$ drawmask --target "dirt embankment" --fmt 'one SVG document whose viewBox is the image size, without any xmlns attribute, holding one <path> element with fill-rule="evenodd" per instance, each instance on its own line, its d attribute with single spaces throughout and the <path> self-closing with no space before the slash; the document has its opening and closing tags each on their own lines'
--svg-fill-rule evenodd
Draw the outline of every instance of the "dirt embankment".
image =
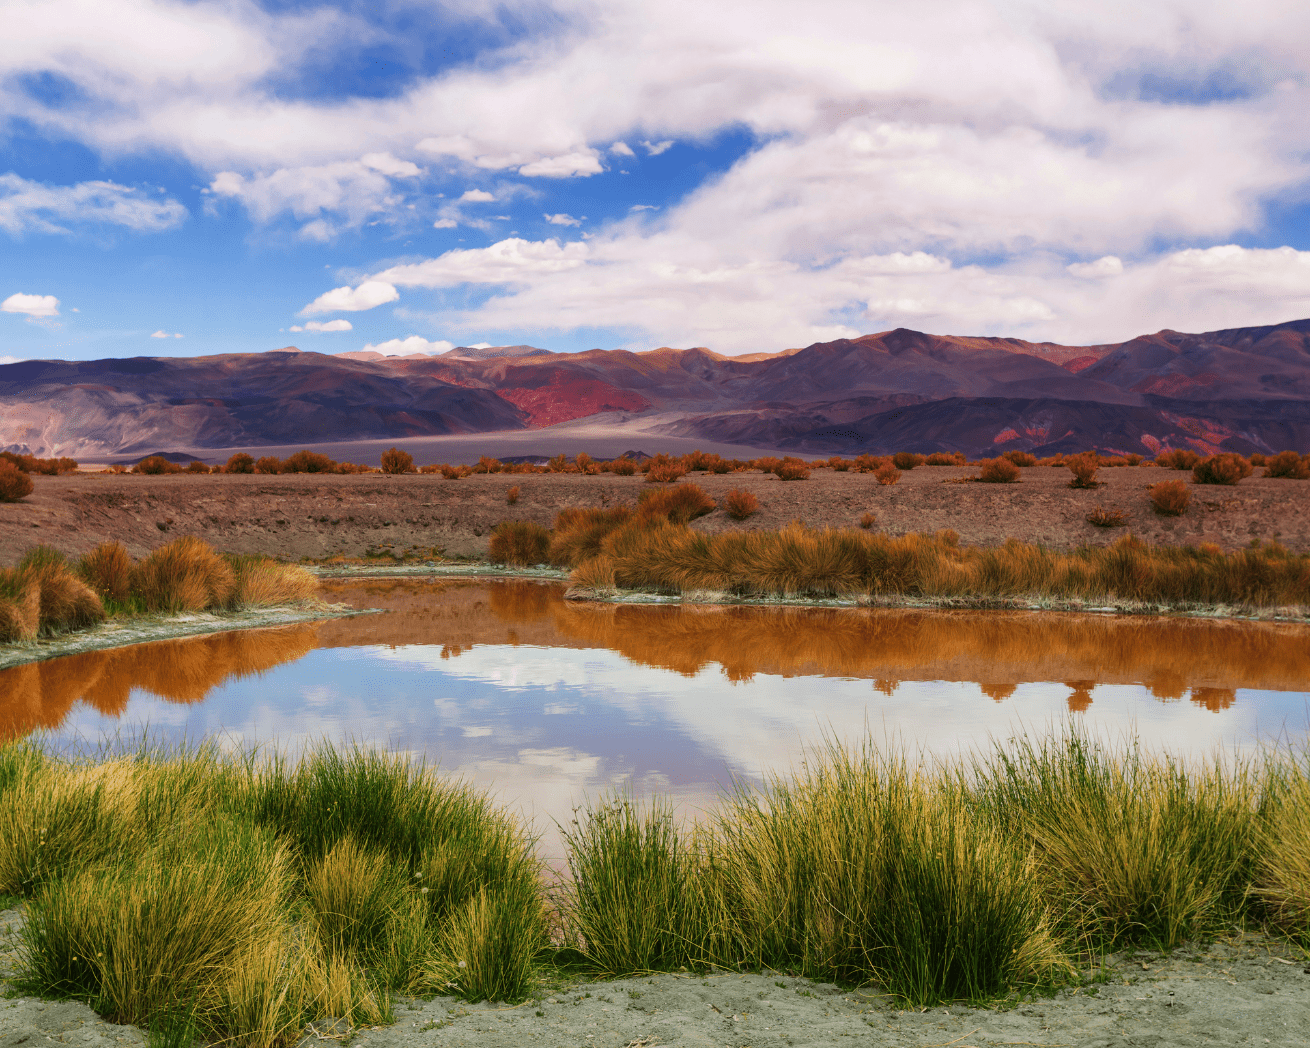
<svg viewBox="0 0 1310 1048">
<path fill-rule="evenodd" d="M 491 528 L 502 519 L 525 518 L 548 526 L 559 509 L 568 506 L 634 504 L 645 486 L 642 477 L 492 474 L 447 481 L 437 475 L 146 476 L 81 474 L 36 478 L 36 490 L 22 503 L 0 505 L 0 564 L 11 564 L 29 547 L 41 541 L 76 556 L 107 539 L 118 539 L 137 557 L 178 535 L 194 533 L 225 552 L 271 554 L 290 559 L 379 554 L 461 557 L 485 556 Z M 760 499 L 761 511 L 739 525 L 720 511 L 693 523 L 700 529 L 776 528 L 798 519 L 811 526 L 853 526 L 865 511 L 877 514 L 877 528 L 893 533 L 953 528 L 965 544 L 993 545 L 1013 537 L 1061 549 L 1110 542 L 1128 530 L 1155 544 L 1214 543 L 1228 550 L 1275 539 L 1295 552 L 1310 552 L 1310 482 L 1248 478 L 1235 487 L 1192 486 L 1192 506 L 1182 518 L 1163 518 L 1152 511 L 1145 491 L 1153 481 L 1189 477 L 1184 473 L 1151 468 L 1101 469 L 1104 486 L 1094 491 L 1068 489 L 1069 470 L 1039 467 L 1023 470 L 1018 484 L 945 483 L 974 472 L 968 467 L 921 467 L 903 474 L 899 484 L 883 487 L 871 475 L 815 470 L 810 480 L 785 483 L 762 473 L 690 476 L 718 500 L 731 488 L 748 489 Z M 1086 523 L 1086 515 L 1097 505 L 1124 510 L 1129 522 L 1124 529 L 1100 529 Z M 506 505 L 506 490 L 518 486 L 518 504 Z"/>
</svg>

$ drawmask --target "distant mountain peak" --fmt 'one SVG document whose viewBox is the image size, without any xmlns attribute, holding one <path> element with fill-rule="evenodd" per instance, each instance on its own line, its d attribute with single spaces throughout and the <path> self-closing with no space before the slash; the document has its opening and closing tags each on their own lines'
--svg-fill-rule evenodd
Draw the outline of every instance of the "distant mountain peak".
<svg viewBox="0 0 1310 1048">
<path fill-rule="evenodd" d="M 548 350 L 528 345 L 515 345 L 511 346 L 475 347 L 457 347 L 438 355 L 444 358 L 486 360 L 504 357 L 513 358 L 547 356 L 554 355 Z"/>
</svg>

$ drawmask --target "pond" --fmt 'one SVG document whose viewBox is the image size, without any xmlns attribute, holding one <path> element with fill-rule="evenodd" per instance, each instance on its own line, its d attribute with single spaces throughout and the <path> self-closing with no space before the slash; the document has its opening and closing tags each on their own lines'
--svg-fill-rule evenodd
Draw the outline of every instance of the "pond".
<svg viewBox="0 0 1310 1048">
<path fill-rule="evenodd" d="M 385 612 L 274 629 L 226 633 L 67 657 L 0 672 L 0 738 L 40 733 L 57 749 L 86 748 L 147 732 L 164 741 L 215 739 L 232 748 L 268 743 L 292 752 L 307 741 L 348 739 L 417 755 L 489 789 L 534 820 L 547 855 L 559 855 L 553 820 L 566 821 L 577 802 L 615 786 L 666 793 L 688 808 L 706 807 L 735 780 L 758 781 L 770 771 L 785 772 L 826 735 L 857 743 L 867 732 L 925 752 L 950 755 L 1022 732 L 1044 733 L 1071 721 L 1115 738 L 1133 733 L 1147 746 L 1194 754 L 1305 742 L 1310 714 L 1310 627 L 1289 624 L 1041 613 L 679 606 L 628 606 L 565 602 L 562 584 L 504 580 L 400 580 L 326 582 L 326 599 Z"/>
</svg>

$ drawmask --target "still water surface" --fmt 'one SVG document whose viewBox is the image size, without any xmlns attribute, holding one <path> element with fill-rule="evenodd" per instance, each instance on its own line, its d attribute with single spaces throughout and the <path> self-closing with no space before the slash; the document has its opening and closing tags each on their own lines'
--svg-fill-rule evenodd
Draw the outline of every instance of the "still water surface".
<svg viewBox="0 0 1310 1048">
<path fill-rule="evenodd" d="M 326 598 L 386 613 L 284 628 L 213 635 L 75 656 L 0 672 L 0 738 L 42 732 L 55 747 L 78 748 L 144 729 L 165 741 L 216 736 L 234 747 L 267 742 L 289 750 L 321 738 L 354 740 L 417 754 L 489 788 L 534 819 L 548 853 L 558 853 L 552 819 L 566 820 L 574 803 L 614 785 L 668 793 L 691 807 L 707 806 L 733 778 L 756 780 L 769 771 L 784 772 L 827 733 L 841 739 L 892 736 L 915 748 L 945 755 L 1072 720 L 1110 736 L 1134 730 L 1145 744 L 1190 753 L 1251 748 L 1274 741 L 1305 743 L 1310 705 L 1310 629 L 1303 626 L 1038 613 L 619 606 L 565 603 L 562 585 L 515 581 L 405 579 L 328 583 Z"/>
</svg>

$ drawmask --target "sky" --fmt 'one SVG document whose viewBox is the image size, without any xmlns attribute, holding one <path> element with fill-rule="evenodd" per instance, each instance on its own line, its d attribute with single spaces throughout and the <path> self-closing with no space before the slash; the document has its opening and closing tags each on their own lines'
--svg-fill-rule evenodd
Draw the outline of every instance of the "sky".
<svg viewBox="0 0 1310 1048">
<path fill-rule="evenodd" d="M 898 327 L 1084 344 L 1117 341 L 1160 328 L 1199 331 L 1310 318 L 1310 7 L 1301 0 L 926 0 L 811 0 L 809 4 L 688 0 L 475 0 L 446 4 L 414 0 L 213 0 L 5 0 L 0 49 L 0 361 L 265 351 L 289 345 L 316 351 L 440 352 L 455 345 L 531 344 L 559 351 L 701 345 L 721 353 L 768 352 Z"/>
</svg>

